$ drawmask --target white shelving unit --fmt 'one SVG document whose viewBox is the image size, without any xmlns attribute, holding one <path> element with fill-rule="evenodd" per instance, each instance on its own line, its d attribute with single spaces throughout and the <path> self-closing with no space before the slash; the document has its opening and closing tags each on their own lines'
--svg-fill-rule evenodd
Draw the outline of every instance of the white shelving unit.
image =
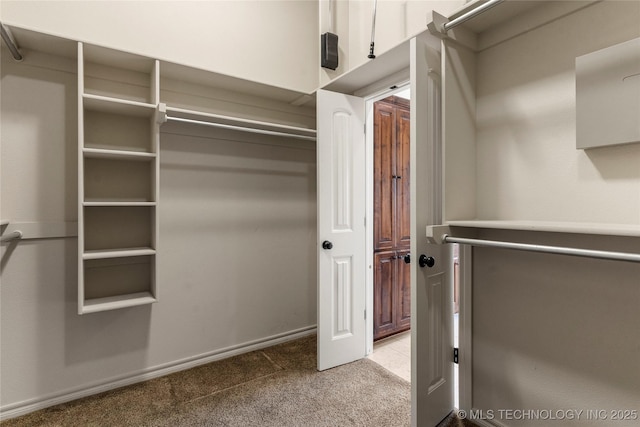
<svg viewBox="0 0 640 427">
<path fill-rule="evenodd" d="M 452 235 L 470 233 L 474 230 L 501 230 L 582 235 L 628 237 L 640 237 L 640 223 L 623 224 L 600 222 L 590 222 L 594 216 L 584 215 L 582 210 L 574 213 L 575 221 L 553 221 L 554 217 L 567 218 L 566 212 L 556 212 L 554 207 L 558 205 L 551 189 L 544 195 L 527 195 L 533 181 L 538 184 L 537 175 L 530 172 L 538 169 L 532 166 L 537 159 L 532 159 L 523 170 L 518 182 L 523 189 L 516 195 L 511 191 L 511 205 L 526 204 L 527 198 L 539 200 L 539 204 L 551 207 L 550 212 L 532 214 L 531 218 L 542 218 L 546 220 L 519 220 L 513 212 L 506 209 L 497 216 L 501 218 L 514 217 L 510 220 L 494 218 L 496 210 L 491 208 L 498 204 L 486 196 L 501 193 L 500 185 L 488 186 L 491 167 L 482 161 L 491 158 L 492 166 L 507 164 L 515 159 L 507 155 L 501 157 L 489 157 L 485 134 L 496 132 L 497 126 L 490 130 L 482 129 L 482 114 L 475 110 L 484 104 L 482 113 L 486 115 L 486 103 L 479 104 L 478 92 L 486 102 L 488 89 L 483 87 L 484 94 L 477 86 L 479 80 L 486 83 L 492 80 L 485 70 L 478 67 L 478 57 L 486 50 L 540 26 L 577 11 L 582 5 L 570 2 L 564 3 L 557 8 L 540 8 L 533 2 L 514 2 L 504 1 L 452 28 L 443 40 L 442 98 L 443 102 L 443 146 L 442 163 L 444 179 L 442 187 L 443 209 L 441 215 L 442 226 L 447 226 Z M 602 182 L 581 180 L 567 175 L 557 174 L 557 183 L 565 189 L 571 188 L 575 197 L 580 198 L 586 187 L 602 192 Z M 453 21 L 475 8 L 482 2 L 475 1 L 464 5 L 460 10 L 448 17 L 448 21 Z M 513 139 L 517 140 L 525 130 L 518 128 L 518 132 L 514 132 Z M 508 128 L 512 132 L 511 124 L 506 119 L 501 132 Z M 576 159 L 565 151 L 564 161 Z M 513 173 L 509 178 L 495 174 L 503 181 L 519 174 Z M 505 142 L 505 153 L 517 145 L 508 146 Z M 432 229 L 426 232 L 427 237 L 432 237 Z M 522 159 L 527 155 L 523 152 L 519 152 Z M 513 166 L 511 170 L 516 171 L 519 167 Z M 511 25 L 502 25 L 510 20 Z"/>
<path fill-rule="evenodd" d="M 159 96 L 159 61 L 98 47 L 78 43 L 78 183 L 79 200 L 78 223 L 78 267 L 78 313 L 83 314 L 153 303 L 157 301 L 156 276 L 156 258 L 158 242 L 158 226 L 157 215 L 159 164 L 159 126 L 156 119 Z"/>
</svg>

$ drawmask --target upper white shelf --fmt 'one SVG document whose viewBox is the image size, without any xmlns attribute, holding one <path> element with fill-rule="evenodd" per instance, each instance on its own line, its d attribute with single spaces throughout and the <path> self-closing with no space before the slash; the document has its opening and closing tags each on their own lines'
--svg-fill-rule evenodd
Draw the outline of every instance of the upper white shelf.
<svg viewBox="0 0 640 427">
<path fill-rule="evenodd" d="M 83 252 L 83 260 L 97 259 L 118 258 L 145 256 L 155 255 L 156 253 L 155 249 L 144 247 L 138 248 L 117 249 L 103 250 L 91 250 Z"/>
<path fill-rule="evenodd" d="M 98 111 L 115 114 L 146 117 L 153 117 L 156 112 L 156 105 L 123 99 L 90 94 L 85 93 L 83 96 L 83 100 L 84 108 L 89 110 Z"/>
<path fill-rule="evenodd" d="M 518 221 L 496 220 L 466 220 L 464 221 L 448 221 L 446 225 L 453 227 L 480 228 L 489 229 L 515 230 L 526 231 L 551 232 L 585 234 L 622 236 L 635 237 L 640 237 L 640 225 L 628 224 L 585 223 L 581 222 L 562 222 L 540 221 Z"/>
</svg>

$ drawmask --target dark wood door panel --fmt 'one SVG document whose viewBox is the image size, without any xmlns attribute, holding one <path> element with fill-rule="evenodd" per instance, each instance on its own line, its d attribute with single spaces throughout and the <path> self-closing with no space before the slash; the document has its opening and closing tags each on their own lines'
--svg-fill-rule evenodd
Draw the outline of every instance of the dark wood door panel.
<svg viewBox="0 0 640 427">
<path fill-rule="evenodd" d="M 394 308 L 396 304 L 395 300 L 397 295 L 395 282 L 397 263 L 395 252 L 381 252 L 375 254 L 374 259 L 375 270 L 374 273 L 374 340 L 387 336 L 395 332 L 396 314 Z"/>
<path fill-rule="evenodd" d="M 411 287 L 410 264 L 404 263 L 404 256 L 410 252 L 408 251 L 399 251 L 396 269 L 396 312 L 395 310 L 396 317 L 395 321 L 396 325 L 396 331 L 406 330 L 410 328 L 411 312 Z"/>
<path fill-rule="evenodd" d="M 395 227 L 394 240 L 395 248 L 410 248 L 410 143 L 410 111 L 398 108 L 396 111 L 396 175 L 400 177 L 396 181 L 396 195 L 395 199 L 396 205 Z"/>
<path fill-rule="evenodd" d="M 392 177 L 394 173 L 396 160 L 395 149 L 392 143 L 396 130 L 394 107 L 377 102 L 374 106 L 374 213 L 374 246 L 375 250 L 390 249 L 394 245 L 395 209 L 394 199 L 395 195 L 394 181 Z"/>
</svg>

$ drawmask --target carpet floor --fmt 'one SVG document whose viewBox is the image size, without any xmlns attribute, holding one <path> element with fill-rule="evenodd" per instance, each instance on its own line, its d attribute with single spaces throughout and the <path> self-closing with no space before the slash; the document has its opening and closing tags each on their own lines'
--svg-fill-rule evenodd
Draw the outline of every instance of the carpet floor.
<svg viewBox="0 0 640 427">
<path fill-rule="evenodd" d="M 316 371 L 316 336 L 312 336 L 212 363 L 152 380 L 52 407 L 2 422 L 2 427 L 35 426 L 296 426 L 380 426 L 398 427 L 410 425 L 410 384 L 370 360 L 365 359 L 322 372 Z"/>
<path fill-rule="evenodd" d="M 148 426 L 303 427 L 361 426 L 366 427 L 410 427 L 410 383 L 397 376 L 371 360 L 364 359 L 322 372 L 316 370 L 316 335 L 225 359 L 148 381 L 47 408 L 21 417 L 2 421 L 1 427 L 72 426 L 137 426 Z M 457 419 L 453 413 L 437 427 L 468 427 L 474 425 L 466 420 Z"/>
</svg>

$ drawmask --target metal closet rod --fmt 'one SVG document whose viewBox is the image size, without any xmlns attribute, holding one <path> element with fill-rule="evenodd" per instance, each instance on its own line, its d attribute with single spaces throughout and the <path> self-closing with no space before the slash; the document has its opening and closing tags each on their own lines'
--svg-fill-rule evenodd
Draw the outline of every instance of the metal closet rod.
<svg viewBox="0 0 640 427">
<path fill-rule="evenodd" d="M 446 32 L 451 29 L 484 12 L 500 3 L 505 0 L 489 0 L 481 5 L 448 22 L 444 23 L 442 29 Z"/>
<path fill-rule="evenodd" d="M 474 246 L 491 247 L 527 251 L 548 253 L 582 257 L 605 259 L 640 263 L 640 254 L 632 253 L 605 251 L 553 246 L 529 244 L 510 242 L 486 240 L 467 238 L 453 237 L 445 234 L 441 240 L 445 243 L 456 243 Z"/>
<path fill-rule="evenodd" d="M 316 137 L 284 132 L 274 131 L 233 125 L 229 125 L 218 123 L 176 117 L 166 116 L 167 121 L 173 121 L 207 126 L 225 129 L 236 130 L 251 133 L 262 134 L 276 136 L 282 136 L 286 137 L 314 141 L 316 141 Z"/>
<path fill-rule="evenodd" d="M 2 23 L 0 23 L 0 35 L 6 44 L 13 58 L 17 61 L 22 61 L 23 57 L 9 29 Z"/>
</svg>

